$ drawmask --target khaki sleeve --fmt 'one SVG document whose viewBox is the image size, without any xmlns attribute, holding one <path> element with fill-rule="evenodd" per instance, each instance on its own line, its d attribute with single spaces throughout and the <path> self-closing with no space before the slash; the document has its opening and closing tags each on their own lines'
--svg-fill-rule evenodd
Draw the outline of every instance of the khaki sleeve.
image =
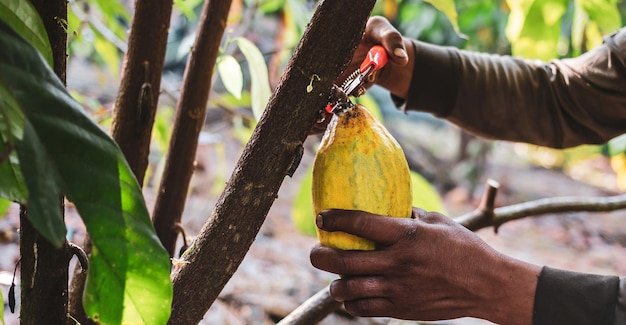
<svg viewBox="0 0 626 325">
<path fill-rule="evenodd" d="M 575 146 L 581 144 L 600 144 L 626 132 L 626 28 L 606 37 L 602 45 L 576 58 L 552 61 L 548 63 L 512 57 L 478 53 L 415 42 L 415 68 L 408 97 L 405 103 L 407 110 L 418 110 L 428 112 L 457 124 L 468 131 L 487 138 L 535 144 L 559 148 Z"/>
</svg>

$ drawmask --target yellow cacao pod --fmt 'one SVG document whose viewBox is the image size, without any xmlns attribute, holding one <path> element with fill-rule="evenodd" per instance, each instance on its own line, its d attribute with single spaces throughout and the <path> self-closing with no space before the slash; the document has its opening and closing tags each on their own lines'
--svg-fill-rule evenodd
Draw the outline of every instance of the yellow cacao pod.
<svg viewBox="0 0 626 325">
<path fill-rule="evenodd" d="M 408 218 L 412 215 L 412 194 L 410 173 L 406 159 L 401 147 L 384 126 L 363 106 L 357 105 L 353 109 L 333 115 L 316 155 L 313 168 L 312 193 L 313 208 L 315 216 L 324 210 L 333 209 L 359 210 L 386 216 Z M 342 232 L 328 232 L 317 229 L 318 239 L 322 245 L 348 250 L 375 250 L 375 242 Z"/>
</svg>

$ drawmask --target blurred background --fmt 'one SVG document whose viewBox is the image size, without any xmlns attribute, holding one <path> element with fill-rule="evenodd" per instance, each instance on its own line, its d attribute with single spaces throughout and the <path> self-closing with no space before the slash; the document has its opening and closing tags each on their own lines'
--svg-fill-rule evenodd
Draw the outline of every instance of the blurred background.
<svg viewBox="0 0 626 325">
<path fill-rule="evenodd" d="M 374 87 L 358 101 L 376 113 L 403 147 L 413 173 L 414 205 L 456 217 L 472 211 L 479 203 L 487 180 L 492 179 L 500 183 L 496 204 L 501 206 L 556 196 L 602 197 L 619 194 L 626 189 L 626 137 L 617 138 L 606 145 L 557 150 L 523 144 L 485 140 L 464 132 L 447 122 L 419 112 L 402 113 L 394 106 L 385 90 Z M 251 107 L 265 107 L 250 96 L 250 86 L 264 86 L 273 91 L 318 2 L 303 0 L 233 0 L 209 101 L 205 124 L 198 143 L 197 162 L 182 220 L 189 242 L 206 221 L 255 126 L 259 113 Z M 510 0 L 506 1 L 458 0 L 451 9 L 444 6 L 449 1 L 378 0 L 373 13 L 388 18 L 403 35 L 431 43 L 490 53 L 545 60 L 575 56 L 601 44 L 602 36 L 621 27 L 626 8 L 625 3 L 612 0 Z M 286 179 L 262 229 L 245 260 L 203 320 L 203 324 L 273 324 L 334 279 L 333 275 L 315 269 L 309 264 L 308 251 L 316 243 L 310 198 L 311 167 L 320 135 L 307 138 L 303 160 L 293 177 Z M 507 223 L 495 234 L 491 227 L 477 232 L 481 237 L 502 252 L 530 262 L 584 272 L 626 275 L 626 210 L 609 213 L 568 213 L 530 218 Z M 70 14 L 66 23 L 69 35 L 67 84 L 71 93 L 102 128 L 108 129 L 119 83 L 133 3 L 126 0 L 70 0 Z M 172 18 L 159 106 L 153 131 L 151 156 L 144 191 L 149 208 L 153 204 L 169 141 L 183 74 L 203 3 L 199 0 L 177 0 Z M 0 210 L 0 288 L 7 293 L 19 253 L 17 230 L 19 226 L 18 205 L 10 204 Z M 409 324 L 382 318 L 356 320 L 341 310 L 325 319 L 324 324 Z M 66 219 L 70 240 L 81 244 L 85 228 L 69 204 Z M 481 320 L 463 319 L 437 324 L 489 324 Z M 265 66 L 249 66 L 250 58 L 261 55 Z M 18 321 L 5 305 L 5 319 L 8 325 Z M 238 41 L 243 38 L 252 43 L 253 49 L 244 50 Z M 260 79 L 255 71 L 263 71 L 268 77 Z"/>
</svg>

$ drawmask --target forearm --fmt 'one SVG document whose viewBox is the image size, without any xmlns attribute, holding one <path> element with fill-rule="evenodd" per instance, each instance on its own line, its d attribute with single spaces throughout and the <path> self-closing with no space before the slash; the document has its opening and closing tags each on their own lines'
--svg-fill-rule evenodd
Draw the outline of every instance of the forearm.
<svg viewBox="0 0 626 325">
<path fill-rule="evenodd" d="M 626 90 L 623 86 L 626 82 L 626 33 L 620 33 L 619 37 L 607 39 L 609 43 L 578 58 L 553 62 L 549 64 L 505 56 L 491 55 L 458 50 L 454 48 L 435 46 L 419 42 L 415 43 L 413 78 L 407 96 L 406 109 L 430 112 L 439 117 L 445 118 L 469 131 L 488 138 L 530 143 L 554 147 L 567 147 L 585 143 L 602 143 L 626 131 Z"/>
<path fill-rule="evenodd" d="M 532 325 L 534 298 L 541 267 L 502 255 L 501 266 L 491 269 L 492 275 L 487 277 L 491 279 L 488 284 L 490 288 L 485 288 L 484 291 L 489 293 L 490 299 L 480 302 L 477 308 L 478 313 L 472 316 L 480 318 L 486 319 L 498 324 L 519 325 Z M 497 275 L 492 273 L 497 271 Z"/>
</svg>

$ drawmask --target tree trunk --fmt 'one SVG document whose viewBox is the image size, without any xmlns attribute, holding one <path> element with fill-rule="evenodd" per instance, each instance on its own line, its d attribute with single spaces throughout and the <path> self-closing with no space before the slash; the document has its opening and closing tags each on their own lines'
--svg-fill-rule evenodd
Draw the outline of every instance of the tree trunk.
<svg viewBox="0 0 626 325">
<path fill-rule="evenodd" d="M 181 221 L 181 217 L 185 204 L 189 185 L 193 171 L 199 133 L 203 127 L 213 72 L 232 0 L 207 0 L 204 5 L 196 37 L 184 75 L 181 95 L 177 105 L 177 112 L 162 179 L 159 189 L 153 215 L 153 221 L 157 234 L 163 245 L 173 258 L 178 234 L 175 225 Z"/>
<path fill-rule="evenodd" d="M 173 1 L 169 0 L 135 0 L 134 13 L 128 41 L 128 49 L 125 57 L 119 91 L 116 100 L 111 131 L 113 139 L 118 143 L 139 183 L 142 187 L 148 162 L 151 135 L 158 99 L 172 11 Z"/>
<path fill-rule="evenodd" d="M 161 80 L 173 3 L 171 0 L 135 0 L 133 18 L 128 40 L 128 48 L 125 56 L 122 77 L 113 115 L 112 136 L 121 149 L 141 187 L 142 186 L 148 162 L 148 158 L 152 128 L 158 100 Z M 69 307 L 71 315 L 84 325 L 95 323 L 86 316 L 82 303 L 82 299 L 87 273 L 81 271 L 81 267 L 77 265 L 72 278 Z M 91 243 L 87 235 L 83 248 L 88 255 L 91 251 Z"/>
<path fill-rule="evenodd" d="M 174 296 L 172 315 L 168 324 L 197 324 L 239 266 L 258 232 L 276 196 L 286 174 L 299 163 L 303 142 L 326 104 L 332 84 L 348 63 L 361 37 L 376 0 L 360 1 L 357 7 L 352 0 L 327 0 L 319 3 L 314 15 L 293 55 L 279 84 L 230 178 L 211 215 L 196 239 L 173 271 Z M 312 92 L 306 91 L 314 75 L 320 76 L 320 80 L 314 79 Z"/>
<path fill-rule="evenodd" d="M 21 324 L 65 324 L 67 318 L 68 298 L 68 274 L 70 254 L 65 245 L 59 249 L 55 247 L 38 233 L 28 219 L 28 212 L 25 206 L 21 206 L 20 211 L 20 295 L 21 299 L 20 314 Z M 32 0 L 31 2 L 41 17 L 47 32 L 53 55 L 53 70 L 62 82 L 66 82 L 66 47 L 67 37 L 63 23 L 67 18 L 67 3 L 63 0 Z M 51 206 L 50 209 L 63 209 L 63 201 L 61 197 L 59 206 Z"/>
</svg>

